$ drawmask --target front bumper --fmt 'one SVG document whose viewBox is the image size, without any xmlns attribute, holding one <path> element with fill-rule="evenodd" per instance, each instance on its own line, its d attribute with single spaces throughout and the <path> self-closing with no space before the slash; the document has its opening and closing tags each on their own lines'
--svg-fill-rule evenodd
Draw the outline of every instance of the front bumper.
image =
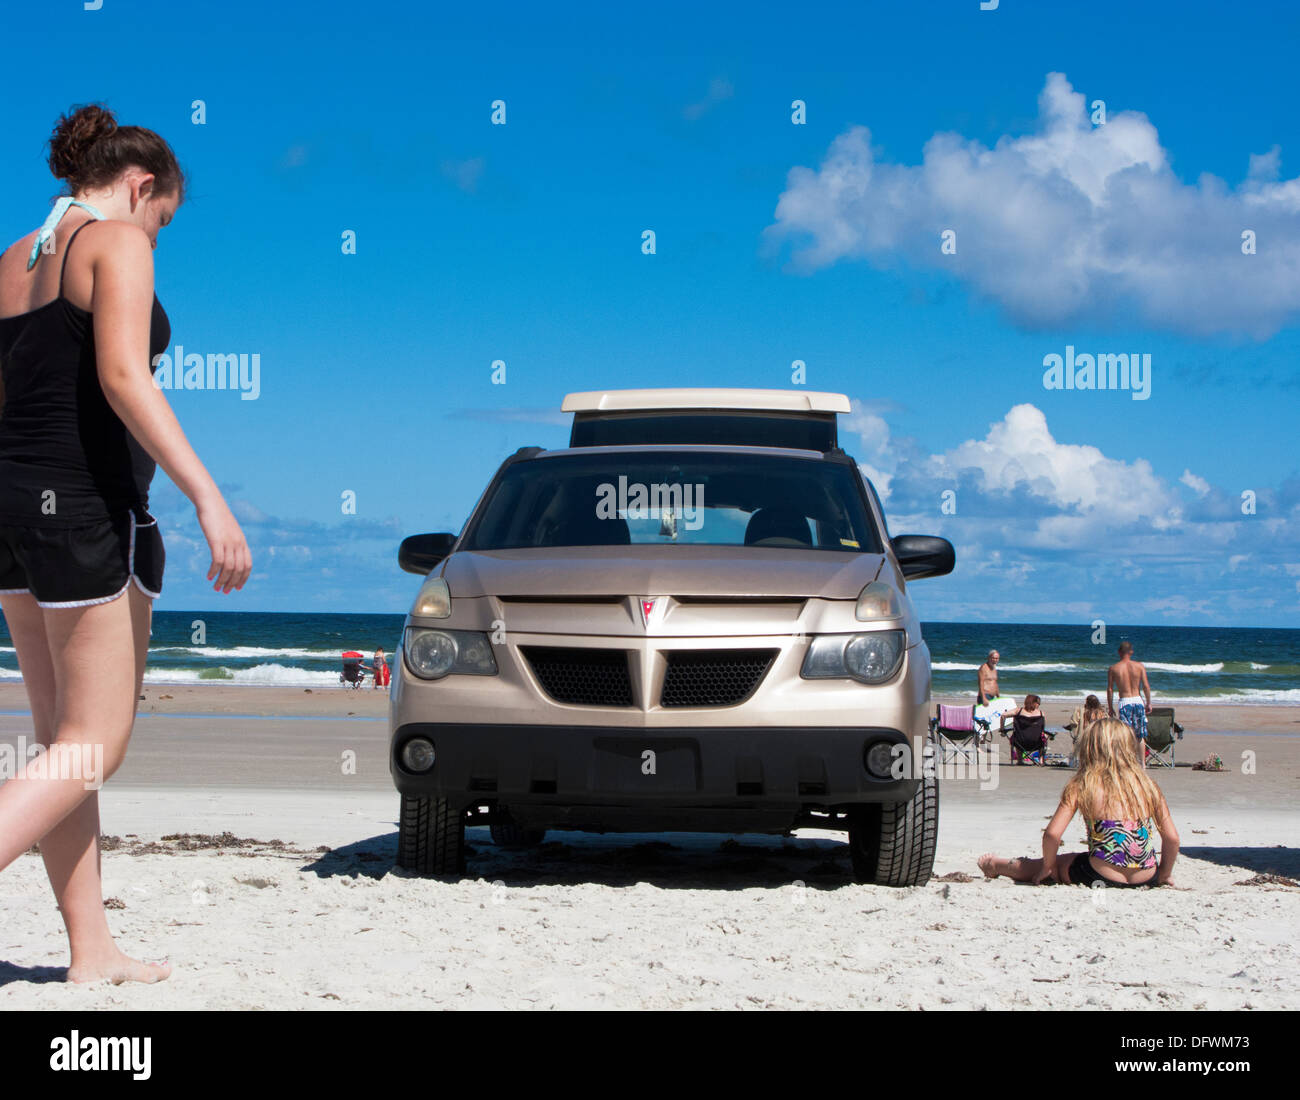
<svg viewBox="0 0 1300 1100">
<path fill-rule="evenodd" d="M 399 727 L 393 735 L 390 768 L 397 788 L 405 795 L 444 798 L 459 806 L 488 801 L 514 808 L 525 806 L 581 806 L 782 811 L 904 801 L 912 798 L 918 783 L 910 763 L 911 744 L 902 731 L 885 728 L 713 728 L 631 729 L 623 727 L 452 724 L 416 722 Z M 901 779 L 876 777 L 867 770 L 864 757 L 866 746 L 881 740 L 907 747 Z M 408 739 L 423 736 L 434 743 L 436 762 L 430 771 L 416 775 L 405 770 L 399 756 Z"/>
</svg>

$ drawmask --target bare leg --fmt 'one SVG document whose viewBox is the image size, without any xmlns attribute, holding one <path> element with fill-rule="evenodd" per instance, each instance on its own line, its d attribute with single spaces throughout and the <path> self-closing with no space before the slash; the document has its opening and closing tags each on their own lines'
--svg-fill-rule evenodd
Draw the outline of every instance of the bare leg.
<svg viewBox="0 0 1300 1100">
<path fill-rule="evenodd" d="M 4 597 L 4 611 L 17 650 L 39 743 L 57 748 L 102 744 L 104 779 L 120 764 L 131 729 L 148 646 L 151 602 L 133 587 L 124 598 L 90 608 L 42 611 L 30 595 Z M 67 929 L 71 952 L 68 980 L 158 981 L 171 969 L 137 962 L 117 950 L 104 913 L 99 855 L 99 820 L 97 790 L 86 791 L 85 779 L 74 775 L 64 779 L 27 777 L 0 790 L 0 868 L 38 840 L 46 869 Z"/>
<path fill-rule="evenodd" d="M 1041 858 L 1031 858 L 1023 857 L 1010 859 L 987 853 L 979 858 L 978 865 L 987 878 L 1008 877 L 1017 882 L 1033 882 L 1042 866 L 1043 862 Z M 1068 867 L 1075 857 L 1073 853 L 1057 856 L 1055 869 L 1051 881 L 1069 884 Z"/>
</svg>

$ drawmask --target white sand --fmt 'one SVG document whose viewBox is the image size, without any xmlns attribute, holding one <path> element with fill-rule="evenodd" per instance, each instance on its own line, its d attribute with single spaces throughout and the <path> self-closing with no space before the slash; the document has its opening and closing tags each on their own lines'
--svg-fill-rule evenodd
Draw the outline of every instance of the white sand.
<svg viewBox="0 0 1300 1100">
<path fill-rule="evenodd" d="M 586 1008 L 917 1007 L 1294 1008 L 1300 1005 L 1300 888 L 1232 885 L 1262 868 L 1296 876 L 1300 825 L 1290 811 L 1223 804 L 1178 814 L 1186 855 L 1178 862 L 1177 890 L 1109 891 L 1015 885 L 1007 881 L 940 882 L 903 890 L 851 885 L 843 842 L 837 834 L 802 834 L 796 841 L 745 836 L 738 850 L 719 850 L 725 837 L 688 834 L 631 837 L 552 834 L 564 846 L 531 855 L 498 853 L 482 830 L 471 831 L 471 879 L 459 883 L 413 878 L 392 870 L 396 795 L 378 788 L 339 793 L 237 789 L 110 788 L 102 794 L 104 833 L 155 840 L 173 831 L 234 834 L 301 847 L 340 846 L 331 857 L 271 849 L 104 855 L 106 895 L 126 903 L 109 916 L 125 950 L 173 960 L 175 975 L 158 987 L 65 984 L 65 940 L 39 857 L 27 854 L 0 877 L 0 1008 Z M 957 783 L 945 788 L 937 874 L 971 872 L 981 850 L 1031 854 L 1063 778 L 1021 769 L 1009 777 L 1034 796 L 991 799 Z M 1180 781 L 1213 784 L 1223 778 L 1180 772 Z"/>
</svg>

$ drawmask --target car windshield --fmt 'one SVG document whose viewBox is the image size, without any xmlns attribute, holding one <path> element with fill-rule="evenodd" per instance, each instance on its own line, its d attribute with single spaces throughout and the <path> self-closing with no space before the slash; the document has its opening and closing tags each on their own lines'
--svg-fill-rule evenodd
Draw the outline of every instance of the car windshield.
<svg viewBox="0 0 1300 1100">
<path fill-rule="evenodd" d="M 611 545 L 710 545 L 799 548 L 849 552 L 880 552 L 880 545 L 853 467 L 845 464 L 780 455 L 666 451 L 567 455 L 521 461 L 507 467 L 489 493 L 467 533 L 464 548 L 472 550 Z"/>
</svg>

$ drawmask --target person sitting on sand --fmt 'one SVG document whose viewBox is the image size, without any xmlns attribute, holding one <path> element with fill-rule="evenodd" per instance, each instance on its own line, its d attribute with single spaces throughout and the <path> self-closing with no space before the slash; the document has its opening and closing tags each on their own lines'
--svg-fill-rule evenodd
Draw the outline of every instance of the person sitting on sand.
<svg viewBox="0 0 1300 1100">
<path fill-rule="evenodd" d="M 1078 741 L 1079 769 L 1066 785 L 1057 809 L 1043 834 L 1042 859 L 1022 858 L 1008 859 L 989 853 L 980 857 L 978 865 L 989 879 L 1003 875 L 1019 882 L 1076 884 L 1126 888 L 1147 885 L 1172 885 L 1172 872 L 1179 850 L 1179 837 L 1163 794 L 1139 762 L 1133 730 L 1119 720 L 1108 717 L 1084 726 Z M 1058 855 L 1067 826 L 1078 812 L 1087 826 L 1088 852 Z M 1162 842 L 1158 867 L 1155 853 L 1154 834 L 1158 831 Z"/>
<path fill-rule="evenodd" d="M 984 663 L 980 665 L 977 671 L 977 705 L 982 706 L 987 704 L 999 695 L 999 691 L 997 675 L 997 664 L 1000 659 L 999 653 L 995 650 L 990 650 Z"/>
<path fill-rule="evenodd" d="M 1023 706 L 1006 710 L 1000 717 L 999 732 L 1005 733 L 1008 719 L 1012 720 L 1011 746 L 1013 762 L 1019 762 L 1018 757 L 1022 758 L 1043 750 L 1041 760 L 1045 765 L 1047 735 L 1045 729 L 1045 719 L 1040 704 L 1040 697 L 1034 694 L 1027 694 Z"/>
</svg>

